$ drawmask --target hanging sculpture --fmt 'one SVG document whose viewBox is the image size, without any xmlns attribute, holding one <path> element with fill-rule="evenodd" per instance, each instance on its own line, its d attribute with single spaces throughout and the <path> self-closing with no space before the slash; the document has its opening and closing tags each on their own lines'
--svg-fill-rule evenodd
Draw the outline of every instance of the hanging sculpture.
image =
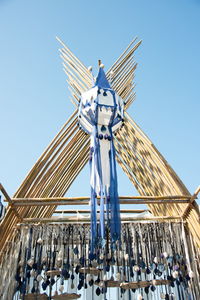
<svg viewBox="0 0 200 300">
<path fill-rule="evenodd" d="M 117 177 L 115 155 L 115 149 L 113 141 L 113 135 L 123 124 L 123 118 L 124 104 L 122 98 L 118 96 L 110 86 L 103 69 L 103 65 L 100 65 L 99 72 L 93 87 L 81 95 L 81 99 L 79 107 L 79 122 L 80 126 L 85 132 L 91 136 L 90 159 L 91 177 L 90 179 L 91 189 L 91 256 L 99 242 L 103 246 L 105 243 L 105 232 L 107 229 L 110 233 L 112 246 L 120 238 L 120 220 L 119 205 L 117 183 Z M 98 229 L 97 210 L 97 197 L 100 196 L 100 225 Z"/>
<path fill-rule="evenodd" d="M 134 45 L 134 39 L 105 75 L 101 63 L 97 79 L 93 78 L 91 70 L 87 69 L 62 42 L 61 54 L 73 97 L 72 101 L 78 109 L 78 117 L 79 127 L 85 131 L 86 136 L 76 128 L 77 112 L 75 112 L 48 149 L 35 166 L 16 194 L 15 198 L 36 197 L 60 197 L 64 195 L 75 177 L 87 161 L 88 134 L 90 138 L 91 227 L 82 220 L 78 223 L 42 224 L 42 220 L 47 223 L 47 219 L 40 219 L 41 223 L 27 225 L 26 222 L 34 222 L 32 217 L 50 216 L 54 212 L 54 207 L 29 209 L 11 206 L 7 213 L 4 224 L 12 223 L 8 230 L 2 230 L 3 246 L 7 241 L 0 270 L 0 300 L 89 299 L 158 300 L 162 299 L 171 300 L 198 300 L 200 295 L 199 276 L 199 253 L 192 236 L 185 221 L 179 222 L 151 222 L 137 222 L 121 223 L 117 187 L 117 178 L 113 138 L 116 132 L 115 145 L 121 165 L 141 195 L 164 195 L 167 191 L 171 196 L 175 190 L 177 194 L 189 194 L 170 167 L 162 168 L 166 163 L 149 140 L 144 138 L 141 131 L 125 111 L 135 99 L 133 79 L 136 65 L 132 55 L 142 41 Z M 180 212 L 178 204 L 162 206 L 166 208 L 170 207 L 170 221 L 174 213 Z M 199 224 L 193 213 L 191 229 Z M 167 212 L 155 205 L 151 210 L 154 214 L 158 211 Z M 76 158 L 68 169 L 68 164 L 74 153 Z M 128 168 L 133 160 L 137 163 Z M 18 216 L 18 212 L 22 213 L 22 218 Z M 124 124 L 124 114 L 126 125 L 121 129 Z M 19 221 L 24 223 L 16 225 Z M 100 217 L 98 213 L 100 205 Z M 1 228 L 6 229 L 7 225 Z"/>
</svg>

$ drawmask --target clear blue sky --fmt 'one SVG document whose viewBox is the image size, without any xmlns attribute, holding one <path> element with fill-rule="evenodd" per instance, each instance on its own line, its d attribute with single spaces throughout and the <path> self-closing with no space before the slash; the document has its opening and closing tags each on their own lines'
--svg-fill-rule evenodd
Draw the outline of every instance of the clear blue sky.
<svg viewBox="0 0 200 300">
<path fill-rule="evenodd" d="M 86 65 L 97 66 L 97 60 L 101 57 L 106 69 L 115 61 L 133 37 L 137 35 L 144 42 L 135 55 L 139 67 L 136 72 L 137 98 L 129 111 L 133 118 L 150 138 L 172 166 L 188 188 L 192 194 L 200 182 L 200 163 L 199 154 L 200 142 L 199 135 L 200 127 L 199 123 L 200 107 L 199 101 L 200 73 L 200 0 L 137 0 L 112 1 L 54 0 L 0 0 L 0 109 L 1 113 L 0 126 L 1 137 L 0 168 L 0 180 L 11 196 L 12 195 L 45 148 L 74 109 L 70 101 L 64 74 L 58 52 L 59 45 L 54 36 L 59 36 Z M 135 194 L 134 190 L 124 175 L 119 172 L 119 185 L 120 194 Z M 68 194 L 76 196 L 80 193 L 75 182 Z M 77 182 L 82 183 L 89 171 L 85 169 Z M 89 192 L 89 177 L 88 186 L 81 191 L 82 196 Z"/>
</svg>

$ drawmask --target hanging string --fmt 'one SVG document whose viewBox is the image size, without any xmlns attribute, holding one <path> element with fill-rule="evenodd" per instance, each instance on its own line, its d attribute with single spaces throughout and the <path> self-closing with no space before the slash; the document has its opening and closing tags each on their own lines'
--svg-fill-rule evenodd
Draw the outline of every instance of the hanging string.
<svg viewBox="0 0 200 300">
<path fill-rule="evenodd" d="M 121 245 L 113 252 L 112 245 L 109 241 L 104 250 L 99 246 L 96 256 L 91 261 L 89 248 L 90 230 L 88 225 L 75 224 L 43 225 L 35 226 L 31 224 L 27 227 L 21 226 L 17 240 L 11 241 L 11 246 L 7 254 L 7 265 L 2 265 L 5 271 L 8 263 L 16 267 L 4 273 L 8 276 L 3 284 L 5 296 L 2 300 L 9 300 L 31 294 L 35 295 L 46 294 L 49 298 L 55 293 L 62 294 L 71 293 L 89 295 L 89 292 L 101 295 L 104 299 L 108 299 L 110 282 L 114 284 L 118 283 L 118 288 L 123 299 L 128 299 L 132 297 L 142 297 L 146 300 L 146 296 L 150 300 L 176 296 L 177 299 L 187 299 L 186 297 L 198 295 L 200 288 L 189 275 L 191 268 L 188 258 L 192 259 L 192 255 L 196 255 L 192 250 L 192 241 L 185 236 L 182 223 L 142 223 L 122 224 L 121 238 Z M 151 282 L 149 286 L 131 288 L 131 285 L 136 283 Z M 156 281 L 169 280 L 166 284 L 157 285 L 152 282 Z M 126 284 L 130 284 L 130 288 L 126 289 Z M 14 247 L 18 241 L 18 248 Z M 72 282 L 74 287 L 70 289 Z M 0 285 L 0 293 L 3 289 Z M 0 270 L 0 275 L 4 271 Z M 195 269 L 195 275 L 198 270 Z M 184 246 L 187 244 L 188 249 Z"/>
</svg>

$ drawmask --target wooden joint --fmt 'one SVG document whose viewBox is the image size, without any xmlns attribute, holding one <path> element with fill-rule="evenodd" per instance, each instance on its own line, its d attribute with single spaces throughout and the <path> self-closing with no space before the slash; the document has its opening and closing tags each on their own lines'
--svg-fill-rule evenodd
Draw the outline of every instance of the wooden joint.
<svg viewBox="0 0 200 300">
<path fill-rule="evenodd" d="M 13 210 L 13 211 L 17 218 L 21 221 L 23 221 L 23 219 L 19 214 L 14 206 L 14 202 L 10 197 L 5 189 L 1 183 L 0 184 L 0 189 L 5 198 L 9 204 L 10 209 Z"/>
<path fill-rule="evenodd" d="M 183 221 L 187 216 L 191 209 L 195 209 L 196 211 L 195 202 L 195 201 L 198 197 L 199 192 L 200 194 L 200 187 L 199 185 L 192 196 L 191 195 L 190 201 L 186 208 L 185 209 L 182 215 L 182 216 Z M 200 212 L 198 212 L 199 214 L 199 219 L 200 217 Z"/>
</svg>

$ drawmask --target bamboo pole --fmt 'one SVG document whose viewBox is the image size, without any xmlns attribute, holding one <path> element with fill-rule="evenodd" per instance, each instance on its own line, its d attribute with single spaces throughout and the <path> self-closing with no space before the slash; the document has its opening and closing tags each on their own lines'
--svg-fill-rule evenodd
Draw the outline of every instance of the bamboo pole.
<svg viewBox="0 0 200 300">
<path fill-rule="evenodd" d="M 63 49 L 67 55 L 71 57 L 71 58 L 74 62 L 76 64 L 77 68 L 81 68 L 84 72 L 86 77 L 87 75 L 90 80 L 91 76 L 91 75 L 87 68 L 85 66 L 73 53 L 64 43 L 60 38 L 56 37 L 56 38 L 61 44 L 64 48 Z"/>
<path fill-rule="evenodd" d="M 66 49 L 62 49 L 60 50 L 59 50 L 61 54 L 60 56 L 69 66 L 73 71 L 79 78 L 80 80 L 84 81 L 87 87 L 91 87 L 92 77 L 90 73 L 89 75 L 87 70 L 87 74 L 82 68 L 76 66 L 78 65 L 74 63 L 73 59 L 69 56 L 65 50 Z"/>
<path fill-rule="evenodd" d="M 13 206 L 39 206 L 60 205 L 88 205 L 91 198 L 87 197 L 54 197 L 48 198 L 50 197 L 46 198 L 13 198 L 12 201 Z M 160 204 L 164 205 L 167 203 L 188 203 L 190 202 L 189 198 L 179 196 L 179 198 L 176 196 L 163 197 L 163 196 L 158 197 L 146 196 L 141 197 L 139 196 L 134 197 L 128 196 L 121 196 L 123 197 L 119 197 L 119 200 L 120 204 Z"/>
<path fill-rule="evenodd" d="M 77 115 L 77 110 L 74 111 L 74 112 L 63 126 L 59 132 L 45 150 L 36 163 L 28 174 L 25 179 L 20 186 L 15 194 L 15 196 L 23 196 L 26 194 L 27 194 L 28 187 L 33 182 L 33 178 L 38 175 L 38 174 L 45 164 L 55 149 L 59 144 L 62 139 L 63 139 L 63 135 L 65 135 L 65 132 L 68 131 L 71 123 Z"/>
<path fill-rule="evenodd" d="M 147 138 L 145 140 L 145 134 L 144 136 L 143 132 L 141 136 L 140 132 L 135 124 L 134 122 L 134 126 L 134 127 L 129 129 L 129 134 L 133 131 L 134 136 L 136 133 L 136 142 L 138 138 L 137 136 L 139 132 L 139 139 L 141 139 L 142 144 L 138 143 L 137 142 L 137 147 L 140 152 L 140 149 L 141 145 L 144 145 L 144 151 L 147 147 L 148 145 L 149 157 L 155 158 L 153 159 L 155 160 L 151 162 L 151 165 L 155 165 L 155 163 L 157 164 L 154 168 L 157 172 L 158 168 L 157 167 L 163 168 L 162 175 L 163 176 L 169 175 L 167 176 L 170 178 L 171 182 L 173 182 L 171 187 L 169 187 L 169 189 L 170 193 L 173 187 L 174 191 L 178 190 L 176 189 L 177 185 L 177 182 L 171 181 L 173 180 L 170 173 L 168 173 L 168 168 L 166 173 L 166 165 L 163 164 L 163 160 L 160 164 L 161 161 L 157 163 L 158 159 L 158 156 L 154 156 L 157 155 L 158 151 L 156 153 L 154 146 L 152 149 L 152 143 L 149 142 Z M 144 157 L 145 161 L 148 162 L 148 157 Z M 157 189 L 151 191 L 154 193 L 155 195 L 156 190 Z M 125 115 L 129 117 L 129 118 L 132 123 L 133 123 L 133 122 L 127 114 Z M 154 182 L 158 182 L 155 180 L 156 181 L 152 182 L 154 186 Z M 177 213 L 177 209 L 176 207 L 176 212 L 173 213 Z M 139 176 L 141 176 L 140 173 L 139 171 Z M 171 208 L 167 207 L 169 208 L 167 209 L 173 209 Z M 128 123 L 129 125 L 130 123 L 130 122 Z M 147 188 L 145 187 L 144 187 L 145 189 Z M 162 190 L 161 193 L 163 193 Z M 154 208 L 155 210 L 155 205 Z M 153 152 L 152 150 L 153 148 Z M 142 154 L 143 156 L 143 153 Z M 160 158 L 159 159 L 160 161 Z"/>
<path fill-rule="evenodd" d="M 114 67 L 120 63 L 120 61 L 127 52 L 136 41 L 137 39 L 137 37 L 135 37 L 130 43 L 127 47 L 119 57 L 109 69 L 106 74 L 108 77 L 109 75 L 109 74 L 114 68 Z"/>
</svg>

